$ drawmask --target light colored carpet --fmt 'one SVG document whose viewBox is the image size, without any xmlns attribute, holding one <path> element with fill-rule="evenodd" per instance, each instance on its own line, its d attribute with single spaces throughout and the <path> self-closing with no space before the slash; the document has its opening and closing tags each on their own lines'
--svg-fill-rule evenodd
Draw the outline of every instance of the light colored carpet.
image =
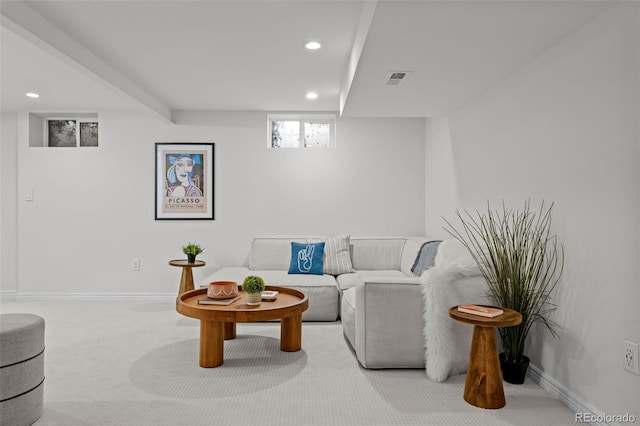
<svg viewBox="0 0 640 426">
<path fill-rule="evenodd" d="M 507 406 L 498 410 L 484 410 L 469 405 L 462 399 L 465 375 L 454 376 L 444 383 L 432 383 L 422 370 L 368 370 L 361 368 L 343 335 L 340 323 L 303 323 L 303 350 L 293 353 L 280 352 L 279 347 L 279 323 L 238 324 L 236 339 L 225 342 L 225 361 L 222 367 L 207 370 L 198 366 L 199 322 L 176 313 L 173 303 L 129 301 L 40 301 L 17 302 L 5 300 L 0 304 L 1 312 L 26 312 L 41 315 L 46 320 L 46 329 L 44 414 L 36 425 L 315 425 L 543 425 L 574 424 L 574 414 L 565 406 L 528 379 L 524 385 L 505 385 Z"/>
</svg>

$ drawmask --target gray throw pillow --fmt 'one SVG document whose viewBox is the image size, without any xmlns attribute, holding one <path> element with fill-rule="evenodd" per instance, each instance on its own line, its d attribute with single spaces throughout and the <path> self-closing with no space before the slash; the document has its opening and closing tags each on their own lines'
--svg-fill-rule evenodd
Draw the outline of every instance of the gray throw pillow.
<svg viewBox="0 0 640 426">
<path fill-rule="evenodd" d="M 422 246 L 411 270 L 416 276 L 420 276 L 427 270 L 434 265 L 435 259 L 437 253 L 438 247 L 442 240 L 436 240 L 434 241 L 425 242 Z"/>
<path fill-rule="evenodd" d="M 324 254 L 323 271 L 325 274 L 338 275 L 353 272 L 353 268 L 351 258 L 349 247 L 350 243 L 350 236 L 348 235 L 341 236 L 327 237 L 323 239 L 325 243 Z"/>
</svg>

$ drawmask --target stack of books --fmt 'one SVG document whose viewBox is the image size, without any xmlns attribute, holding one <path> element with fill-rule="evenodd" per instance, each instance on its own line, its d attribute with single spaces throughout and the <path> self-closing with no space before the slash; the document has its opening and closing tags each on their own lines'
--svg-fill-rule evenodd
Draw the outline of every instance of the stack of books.
<svg viewBox="0 0 640 426">
<path fill-rule="evenodd" d="M 276 300 L 277 296 L 279 292 L 277 291 L 263 291 L 261 294 L 262 300 L 267 301 L 272 301 Z"/>
<path fill-rule="evenodd" d="M 458 311 L 461 312 L 484 317 L 492 318 L 500 315 L 504 313 L 503 309 L 496 308 L 477 305 L 458 305 Z"/>
</svg>

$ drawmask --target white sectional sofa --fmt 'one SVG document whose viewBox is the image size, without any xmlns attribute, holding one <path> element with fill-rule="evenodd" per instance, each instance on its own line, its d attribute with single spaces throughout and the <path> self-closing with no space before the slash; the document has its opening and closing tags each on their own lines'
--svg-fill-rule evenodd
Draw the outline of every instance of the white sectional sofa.
<svg viewBox="0 0 640 426">
<path fill-rule="evenodd" d="M 335 275 L 329 274 L 317 275 L 288 273 L 291 257 L 291 242 L 312 243 L 323 241 L 324 237 L 306 236 L 298 237 L 286 236 L 278 237 L 257 237 L 252 241 L 247 265 L 236 267 L 224 267 L 206 278 L 199 284 L 204 288 L 210 281 L 227 280 L 241 283 L 247 275 L 260 275 L 268 285 L 282 286 L 297 289 L 307 294 L 310 302 L 308 310 L 303 313 L 303 321 L 336 321 L 340 316 L 341 298 L 344 291 L 355 287 L 358 282 L 367 277 L 376 277 L 388 279 L 405 279 L 412 276 L 411 269 L 421 245 L 427 239 L 419 237 L 345 237 L 349 245 L 349 253 L 352 267 L 351 272 Z"/>
<path fill-rule="evenodd" d="M 431 240 L 425 237 L 340 237 L 348 242 L 347 258 L 351 263 L 347 269 L 341 268 L 340 273 L 319 275 L 289 274 L 292 242 L 313 243 L 334 239 L 325 252 L 325 262 L 331 248 L 335 249 L 335 237 L 286 236 L 281 237 L 258 237 L 252 241 L 247 265 L 222 268 L 201 281 L 202 288 L 212 281 L 229 280 L 241 283 L 247 275 L 260 275 L 268 285 L 291 287 L 307 294 L 309 298 L 309 309 L 303 313 L 303 321 L 334 321 L 340 318 L 345 335 L 362 366 L 368 368 L 425 368 L 426 354 L 425 318 L 434 318 L 433 322 L 448 330 L 437 336 L 457 340 L 448 346 L 461 348 L 463 355 L 450 361 L 441 359 L 443 351 L 436 347 L 438 355 L 432 360 L 438 373 L 431 378 L 440 381 L 445 380 L 449 372 L 465 371 L 472 328 L 451 321 L 445 308 L 452 303 L 479 303 L 484 288 L 480 274 L 465 258 L 467 271 L 455 266 L 458 258 L 464 253 L 449 250 L 448 256 L 441 256 L 441 268 L 433 268 L 433 276 L 439 280 L 430 291 L 425 292 L 427 272 L 421 277 L 414 274 L 412 268 L 423 244 Z M 433 305 L 432 316 L 425 316 L 425 303 Z M 433 297 L 440 295 L 443 300 L 434 305 Z M 461 289 L 451 294 L 448 287 Z M 467 300 L 466 295 L 474 296 Z"/>
</svg>

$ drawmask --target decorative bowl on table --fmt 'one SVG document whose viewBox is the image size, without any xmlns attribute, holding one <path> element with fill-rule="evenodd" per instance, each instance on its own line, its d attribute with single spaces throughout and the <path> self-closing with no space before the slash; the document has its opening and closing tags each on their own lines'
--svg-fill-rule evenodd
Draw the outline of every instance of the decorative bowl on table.
<svg viewBox="0 0 640 426">
<path fill-rule="evenodd" d="M 231 281 L 215 281 L 208 284 L 207 297 L 214 299 L 226 299 L 234 297 L 238 295 L 238 283 Z"/>
</svg>

